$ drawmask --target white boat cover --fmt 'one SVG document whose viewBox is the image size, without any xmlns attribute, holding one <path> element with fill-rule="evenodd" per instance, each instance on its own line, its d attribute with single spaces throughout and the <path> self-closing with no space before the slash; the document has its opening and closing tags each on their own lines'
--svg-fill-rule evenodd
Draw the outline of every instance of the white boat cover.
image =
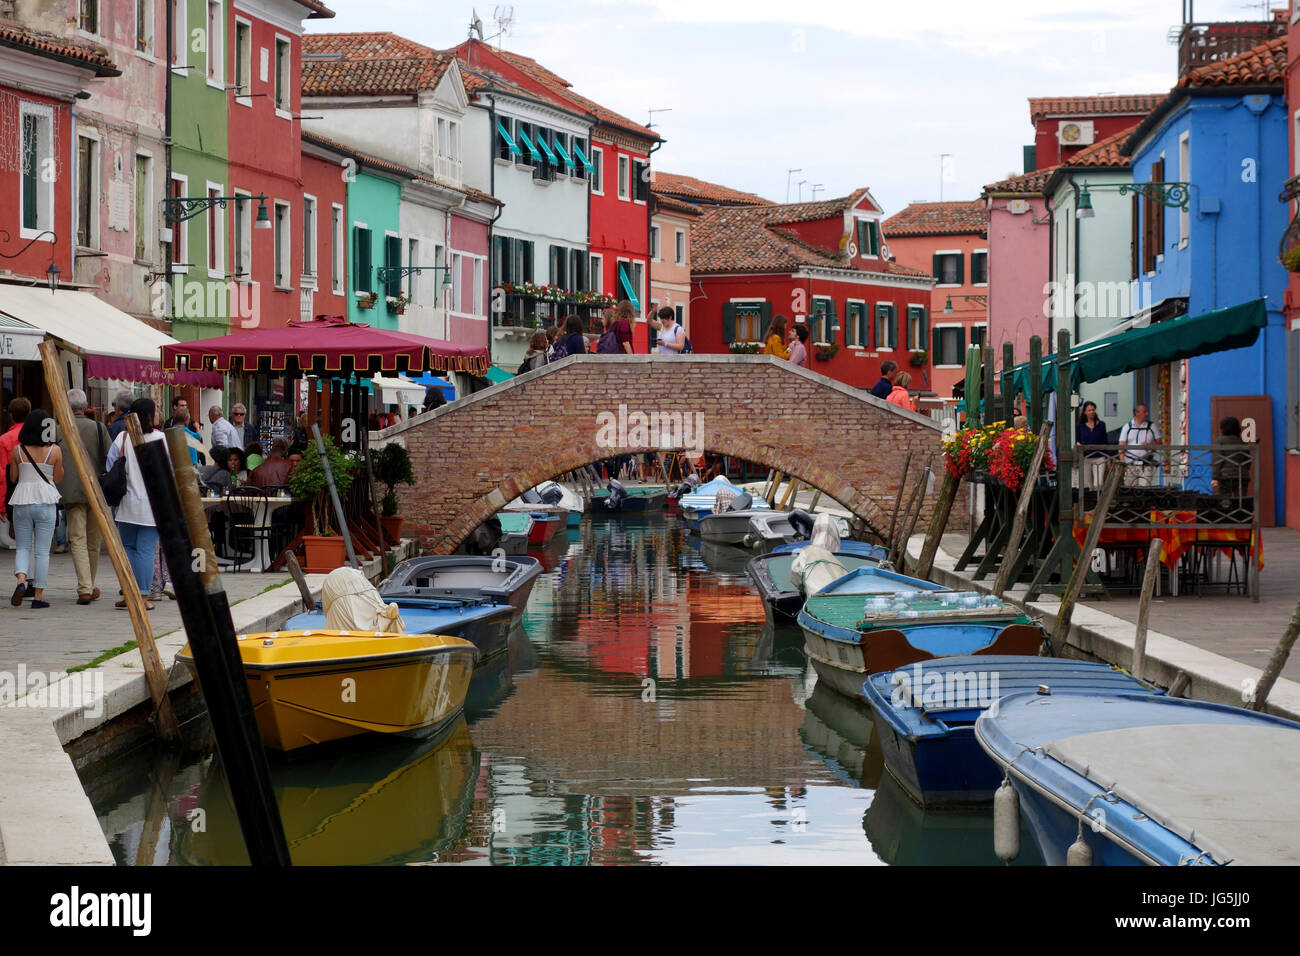
<svg viewBox="0 0 1300 956">
<path fill-rule="evenodd" d="M 840 542 L 840 537 L 835 516 L 824 512 L 817 515 L 814 521 L 813 530 L 809 538 L 810 546 L 816 546 L 834 554 L 839 552 Z"/>
<path fill-rule="evenodd" d="M 339 567 L 328 574 L 322 587 L 322 605 L 327 629 L 355 631 L 374 631 L 388 633 L 404 633 L 405 627 L 397 605 L 385 603 L 376 589 L 360 570 L 349 567 Z"/>
<path fill-rule="evenodd" d="M 839 561 L 834 553 L 822 547 L 811 543 L 798 551 L 791 565 L 790 578 L 792 585 L 806 596 L 818 593 L 829 584 L 848 573 L 844 565 Z"/>
<path fill-rule="evenodd" d="M 1295 795 L 1300 776 L 1300 733 L 1288 728 L 1214 724 L 1172 724 L 1126 728 L 1067 737 L 1047 744 L 1045 752 L 1103 789 L 1109 789 L 1162 826 L 1213 855 L 1218 862 L 1246 865 L 1300 865 L 1300 804 Z M 1105 809 L 1107 804 L 1099 798 L 1091 806 Z"/>
</svg>

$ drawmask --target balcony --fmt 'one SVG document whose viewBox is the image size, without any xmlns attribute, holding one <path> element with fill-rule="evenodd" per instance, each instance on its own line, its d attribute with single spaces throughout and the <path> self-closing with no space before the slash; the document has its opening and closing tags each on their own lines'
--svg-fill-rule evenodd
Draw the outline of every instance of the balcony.
<svg viewBox="0 0 1300 956">
<path fill-rule="evenodd" d="M 1245 52 L 1271 39 L 1285 35 L 1287 25 L 1284 20 L 1267 21 L 1183 24 L 1177 38 L 1179 50 L 1179 78 L 1183 77 L 1196 68 L 1221 61 Z"/>
</svg>

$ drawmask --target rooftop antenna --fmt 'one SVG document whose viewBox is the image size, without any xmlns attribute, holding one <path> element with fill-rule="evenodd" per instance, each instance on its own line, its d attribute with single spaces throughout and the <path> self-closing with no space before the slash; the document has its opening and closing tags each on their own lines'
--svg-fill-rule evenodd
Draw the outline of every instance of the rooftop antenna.
<svg viewBox="0 0 1300 956">
<path fill-rule="evenodd" d="M 492 17 L 498 31 L 490 39 L 497 39 L 499 49 L 501 49 L 502 43 L 500 38 L 505 35 L 513 35 L 513 28 L 514 17 L 512 5 L 499 5 L 494 8 Z"/>
<path fill-rule="evenodd" d="M 943 183 L 949 174 L 949 165 L 946 161 L 952 159 L 952 154 L 942 153 L 940 156 L 940 173 L 939 196 L 939 201 L 943 202 Z"/>
<path fill-rule="evenodd" d="M 790 191 L 792 176 L 795 173 L 803 172 L 798 168 L 787 170 L 787 192 L 786 203 L 790 203 Z"/>
<path fill-rule="evenodd" d="M 653 128 L 654 126 L 653 118 L 656 113 L 672 111 L 672 108 L 657 108 L 653 109 L 648 109 L 648 120 L 645 128 Z"/>
<path fill-rule="evenodd" d="M 815 184 L 810 187 L 811 197 L 812 202 L 817 200 L 817 192 L 825 188 L 823 184 Z"/>
<path fill-rule="evenodd" d="M 476 10 L 472 10 L 472 18 L 470 22 L 468 35 L 471 39 L 476 32 L 480 41 L 484 40 L 482 21 L 477 15 Z"/>
<path fill-rule="evenodd" d="M 802 203 L 802 187 L 809 181 L 805 179 L 800 181 L 797 183 L 798 191 L 798 201 Z"/>
</svg>

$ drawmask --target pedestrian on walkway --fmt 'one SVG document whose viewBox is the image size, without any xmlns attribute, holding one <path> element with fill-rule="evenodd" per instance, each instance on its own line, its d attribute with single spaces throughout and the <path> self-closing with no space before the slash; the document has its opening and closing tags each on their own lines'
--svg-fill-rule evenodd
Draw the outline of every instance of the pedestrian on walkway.
<svg viewBox="0 0 1300 956">
<path fill-rule="evenodd" d="M 808 356 L 806 346 L 809 333 L 806 324 L 797 324 L 793 330 L 789 358 L 792 363 L 801 367 L 808 368 Z"/>
<path fill-rule="evenodd" d="M 58 483 L 66 515 L 69 545 L 77 579 L 78 605 L 87 605 L 100 596 L 100 589 L 95 585 L 101 541 L 100 529 L 89 513 L 88 494 L 75 467 L 65 467 L 63 479 Z M 82 389 L 68 389 L 68 397 L 77 430 L 95 476 L 104 474 L 106 457 L 111 441 L 103 424 L 83 417 L 88 398 Z M 66 436 L 62 436 L 58 445 L 65 461 L 69 461 Z"/>
<path fill-rule="evenodd" d="M 15 485 L 10 503 L 16 543 L 15 574 L 18 582 L 11 599 L 12 606 L 20 606 L 31 584 L 32 609 L 49 608 L 43 594 L 47 577 L 59 495 L 57 484 L 63 477 L 62 454 L 55 442 L 56 430 L 54 422 L 44 410 L 37 409 L 27 415 L 20 431 L 18 445 L 12 450 L 7 466 L 7 478 Z"/>
<path fill-rule="evenodd" d="M 685 349 L 687 342 L 685 332 L 681 325 L 677 322 L 675 310 L 667 305 L 658 309 L 654 326 L 658 331 L 658 341 L 656 349 L 657 354 L 674 355 L 680 355 Z"/>
<path fill-rule="evenodd" d="M 898 372 L 894 378 L 891 391 L 887 398 L 887 401 L 898 406 L 912 411 L 916 410 L 908 388 L 912 379 L 908 372 Z"/>
<path fill-rule="evenodd" d="M 785 360 L 790 358 L 790 351 L 785 344 L 788 332 L 788 318 L 782 314 L 778 314 L 771 323 L 765 343 L 765 353 Z"/>
<path fill-rule="evenodd" d="M 881 379 L 871 388 L 871 394 L 887 401 L 893 389 L 898 367 L 896 362 L 888 360 L 881 364 Z"/>
<path fill-rule="evenodd" d="M 125 429 L 125 418 L 135 397 L 129 388 L 118 391 L 113 401 L 113 407 L 108 420 L 107 429 L 110 439 L 115 439 Z"/>
<path fill-rule="evenodd" d="M 17 446 L 22 425 L 31 411 L 31 403 L 27 398 L 17 397 L 9 401 L 8 414 L 12 425 L 0 437 L 0 517 L 6 517 L 9 486 L 7 479 L 7 465 L 11 454 Z"/>
<path fill-rule="evenodd" d="M 211 430 L 209 447 L 214 450 L 219 447 L 232 447 L 243 448 L 246 443 L 242 439 L 242 418 L 238 428 L 223 416 L 220 405 L 213 405 L 209 410 L 208 417 L 212 426 Z"/>
<path fill-rule="evenodd" d="M 1126 467 L 1124 484 L 1136 487 L 1152 486 L 1155 482 L 1156 468 L 1156 455 L 1153 447 L 1161 444 L 1162 437 L 1157 426 L 1148 420 L 1148 407 L 1142 403 L 1134 407 L 1134 416 L 1121 430 L 1117 444 L 1122 448 Z"/>
<path fill-rule="evenodd" d="M 151 591 L 158 534 L 145 483 L 129 435 L 123 433 L 112 443 L 106 459 L 106 470 L 110 470 L 120 457 L 126 456 L 127 491 L 115 511 L 115 521 L 136 580 L 136 584 L 148 610 L 155 609 L 146 597 Z M 163 431 L 155 427 L 156 405 L 150 398 L 139 398 L 131 406 L 130 411 L 137 415 L 145 442 L 164 441 Z M 116 602 L 115 607 L 124 609 L 127 602 L 123 599 Z"/>
</svg>

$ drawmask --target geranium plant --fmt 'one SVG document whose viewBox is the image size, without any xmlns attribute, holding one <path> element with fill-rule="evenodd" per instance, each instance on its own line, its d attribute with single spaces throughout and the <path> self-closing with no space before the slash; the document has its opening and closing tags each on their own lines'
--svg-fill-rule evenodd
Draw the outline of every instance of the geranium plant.
<svg viewBox="0 0 1300 956">
<path fill-rule="evenodd" d="M 986 454 L 987 465 L 990 475 L 1012 492 L 1018 491 L 1031 465 L 1039 438 L 1026 428 L 1006 428 L 994 435 Z M 1042 468 L 1049 469 L 1053 466 L 1050 449 L 1045 449 Z"/>
<path fill-rule="evenodd" d="M 757 342 L 746 342 L 740 341 L 738 342 L 733 342 L 729 344 L 729 351 L 733 354 L 757 354 L 762 346 Z"/>
<path fill-rule="evenodd" d="M 988 426 L 967 428 L 956 432 L 953 437 L 943 443 L 946 466 L 950 474 L 959 479 L 976 470 L 987 470 L 988 466 L 987 456 L 995 436 L 1005 429 L 1006 422 L 997 422 Z"/>
<path fill-rule="evenodd" d="M 395 295 L 386 296 L 386 301 L 389 308 L 395 310 L 403 310 L 410 300 L 406 293 L 403 291 Z"/>
</svg>

